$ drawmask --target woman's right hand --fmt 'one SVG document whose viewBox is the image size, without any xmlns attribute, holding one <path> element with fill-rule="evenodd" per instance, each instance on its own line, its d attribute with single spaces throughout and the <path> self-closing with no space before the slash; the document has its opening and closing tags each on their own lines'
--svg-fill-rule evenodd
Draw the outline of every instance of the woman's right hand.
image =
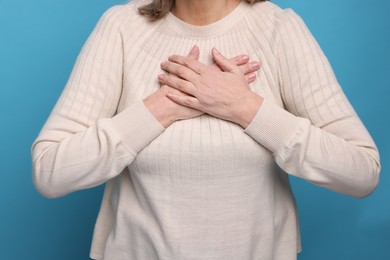
<svg viewBox="0 0 390 260">
<path fill-rule="evenodd" d="M 162 85 L 161 88 L 144 99 L 144 104 L 146 107 L 162 126 L 166 128 L 170 125 L 176 121 L 194 118 L 203 114 L 203 112 L 198 110 L 193 109 L 178 104 L 167 98 L 167 92 L 173 93 L 177 92 L 177 94 L 186 95 L 186 94 L 177 90 L 166 85 Z M 241 70 L 245 76 L 248 83 L 255 81 L 256 77 L 256 71 L 260 69 L 260 63 L 257 61 L 253 61 L 249 62 L 250 58 L 248 55 L 239 55 L 231 59 Z M 188 56 L 193 58 L 197 60 L 199 56 L 199 50 L 197 46 L 194 46 L 191 50 Z M 215 69 L 221 70 L 216 64 Z"/>
</svg>

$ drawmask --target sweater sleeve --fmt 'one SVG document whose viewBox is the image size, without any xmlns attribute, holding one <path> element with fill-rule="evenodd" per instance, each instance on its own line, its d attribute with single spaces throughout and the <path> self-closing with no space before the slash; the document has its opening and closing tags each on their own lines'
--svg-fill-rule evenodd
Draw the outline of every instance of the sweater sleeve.
<svg viewBox="0 0 390 260">
<path fill-rule="evenodd" d="M 33 165 L 33 181 L 39 192 L 48 197 L 59 197 L 74 191 L 99 185 L 120 174 L 124 168 L 132 162 L 137 153 L 161 133 L 164 129 L 145 107 L 141 100 L 117 114 L 116 113 L 122 89 L 123 67 L 123 48 L 120 28 L 123 16 L 118 5 L 105 12 L 80 52 L 70 77 L 60 97 L 40 133 L 31 148 Z"/>
<path fill-rule="evenodd" d="M 250 124 L 244 131 L 273 153 L 277 164 L 285 171 L 292 175 L 305 179 L 312 183 L 340 193 L 356 197 L 366 197 L 378 186 L 380 167 L 378 151 L 371 137 L 348 101 L 341 88 L 327 59 L 316 41 L 300 17 L 290 9 L 285 9 L 280 16 L 278 23 L 278 53 L 280 90 L 282 95 L 285 108 L 280 107 L 266 99 Z"/>
</svg>

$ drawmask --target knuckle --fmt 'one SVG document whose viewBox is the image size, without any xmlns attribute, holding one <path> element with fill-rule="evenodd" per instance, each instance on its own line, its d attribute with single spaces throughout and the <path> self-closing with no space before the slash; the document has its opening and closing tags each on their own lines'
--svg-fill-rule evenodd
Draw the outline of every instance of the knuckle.
<svg viewBox="0 0 390 260">
<path fill-rule="evenodd" d="M 238 65 L 238 66 L 243 64 L 242 60 L 240 58 L 236 57 L 234 58 L 230 60 L 228 60 L 236 65 Z"/>
<path fill-rule="evenodd" d="M 203 105 L 207 107 L 212 107 L 214 103 L 213 100 L 209 98 L 205 98 L 203 101 Z"/>
<path fill-rule="evenodd" d="M 192 106 L 193 104 L 192 100 L 188 98 L 186 98 L 183 100 L 183 104 L 186 106 Z"/>
<path fill-rule="evenodd" d="M 179 89 L 182 90 L 189 88 L 188 87 L 188 85 L 186 81 L 179 81 L 178 86 Z"/>
<path fill-rule="evenodd" d="M 194 71 L 199 74 L 202 74 L 204 72 L 205 68 L 202 66 L 198 64 L 196 64 L 195 66 L 194 64 L 194 69 L 195 67 Z"/>
<path fill-rule="evenodd" d="M 187 67 L 189 67 L 191 63 L 188 58 L 187 59 L 183 59 L 182 64 Z"/>
<path fill-rule="evenodd" d="M 196 86 L 192 83 L 187 81 L 185 82 L 186 86 L 187 89 L 191 89 L 195 87 Z"/>
<path fill-rule="evenodd" d="M 242 65 L 239 67 L 241 72 L 245 74 L 249 72 L 250 71 L 250 67 L 248 63 L 243 65 Z"/>
<path fill-rule="evenodd" d="M 211 69 L 209 67 L 200 66 L 198 69 L 198 71 L 200 75 L 204 74 Z M 218 66 L 216 65 L 211 67 L 213 68 L 212 69 L 217 69 L 218 71 L 220 70 Z"/>
<path fill-rule="evenodd" d="M 238 67 L 242 73 L 247 74 L 248 72 L 247 65 L 245 64 L 243 65 L 241 65 Z"/>
<path fill-rule="evenodd" d="M 177 74 L 177 76 L 182 77 L 185 75 L 185 71 L 183 67 L 178 67 L 176 72 Z"/>
</svg>

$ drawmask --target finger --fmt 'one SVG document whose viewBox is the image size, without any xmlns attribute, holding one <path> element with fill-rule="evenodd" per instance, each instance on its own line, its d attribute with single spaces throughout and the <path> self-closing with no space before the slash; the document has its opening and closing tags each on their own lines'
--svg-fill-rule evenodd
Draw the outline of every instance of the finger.
<svg viewBox="0 0 390 260">
<path fill-rule="evenodd" d="M 251 73 L 246 75 L 245 74 L 245 78 L 247 82 L 247 83 L 251 83 L 255 81 L 256 79 L 256 73 Z"/>
<path fill-rule="evenodd" d="M 175 62 L 167 61 L 161 63 L 161 68 L 170 74 L 172 74 L 178 77 L 192 82 L 196 80 L 199 75 L 195 72 L 189 68 L 183 65 L 179 64 Z"/>
<path fill-rule="evenodd" d="M 190 82 L 177 77 L 173 75 L 168 75 L 162 74 L 157 77 L 162 85 L 166 85 L 170 87 L 180 91 L 187 94 L 194 96 L 196 93 L 196 87 Z"/>
<path fill-rule="evenodd" d="M 194 45 L 191 50 L 187 57 L 190 57 L 196 60 L 200 59 L 199 58 L 199 48 L 195 45 Z"/>
<path fill-rule="evenodd" d="M 237 74 L 241 74 L 241 72 L 238 67 L 234 63 L 230 61 L 225 57 L 215 48 L 213 48 L 212 51 L 212 53 L 214 60 L 216 63 L 223 71 L 227 72 L 231 72 Z"/>
<path fill-rule="evenodd" d="M 249 62 L 243 65 L 240 65 L 239 68 L 244 75 L 247 75 L 251 73 L 255 72 L 260 69 L 260 63 L 257 61 L 252 61 L 254 62 Z"/>
<path fill-rule="evenodd" d="M 239 55 L 234 57 L 230 59 L 229 60 L 235 64 L 235 65 L 240 66 L 245 64 L 249 62 L 250 57 L 247 55 L 241 54 L 243 55 Z"/>
<path fill-rule="evenodd" d="M 194 97 L 190 96 L 179 95 L 172 92 L 168 92 L 166 95 L 169 99 L 178 104 L 184 106 L 194 109 L 202 111 L 201 108 L 201 106 L 199 100 Z"/>
<path fill-rule="evenodd" d="M 241 68 L 241 66 L 246 66 L 244 65 L 248 64 L 250 58 L 249 56 L 245 54 L 240 54 L 242 55 L 239 55 L 229 59 L 229 61 L 233 62 L 233 63 Z M 214 69 L 218 69 L 219 71 L 221 70 L 219 66 L 215 63 L 211 65 Z M 247 71 L 245 70 L 247 69 L 243 70 L 241 71 Z"/>
<path fill-rule="evenodd" d="M 178 55 L 173 55 L 168 58 L 168 59 L 171 63 L 172 62 L 179 64 L 188 68 L 195 72 L 195 73 L 200 74 L 206 69 L 206 65 L 205 65 L 198 61 L 190 57 L 186 57 Z"/>
</svg>

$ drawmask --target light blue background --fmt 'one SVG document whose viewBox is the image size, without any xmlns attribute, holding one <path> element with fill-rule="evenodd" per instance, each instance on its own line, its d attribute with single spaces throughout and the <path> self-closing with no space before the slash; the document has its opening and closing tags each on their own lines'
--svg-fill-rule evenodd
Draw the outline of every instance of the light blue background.
<svg viewBox="0 0 390 260">
<path fill-rule="evenodd" d="M 8 1 L 0 0 L 0 116 L 1 120 L 0 135 L 0 259 L 10 259 L 69 260 L 88 259 L 89 248 L 95 219 L 99 208 L 102 192 L 102 187 L 74 193 L 63 198 L 52 200 L 41 197 L 34 189 L 31 179 L 30 147 L 63 89 L 78 53 L 102 13 L 109 7 L 125 1 L 84 0 L 80 1 L 26 0 Z M 347 95 L 376 141 L 381 153 L 382 161 L 381 183 L 375 193 L 363 200 L 346 197 L 309 184 L 301 180 L 293 179 L 293 186 L 298 202 L 304 251 L 299 256 L 299 260 L 386 260 L 390 259 L 390 224 L 389 129 L 390 65 L 390 5 L 389 1 L 337 0 L 318 1 L 306 0 L 277 0 L 277 4 L 284 7 L 290 6 L 302 16 L 327 55 Z"/>
</svg>

